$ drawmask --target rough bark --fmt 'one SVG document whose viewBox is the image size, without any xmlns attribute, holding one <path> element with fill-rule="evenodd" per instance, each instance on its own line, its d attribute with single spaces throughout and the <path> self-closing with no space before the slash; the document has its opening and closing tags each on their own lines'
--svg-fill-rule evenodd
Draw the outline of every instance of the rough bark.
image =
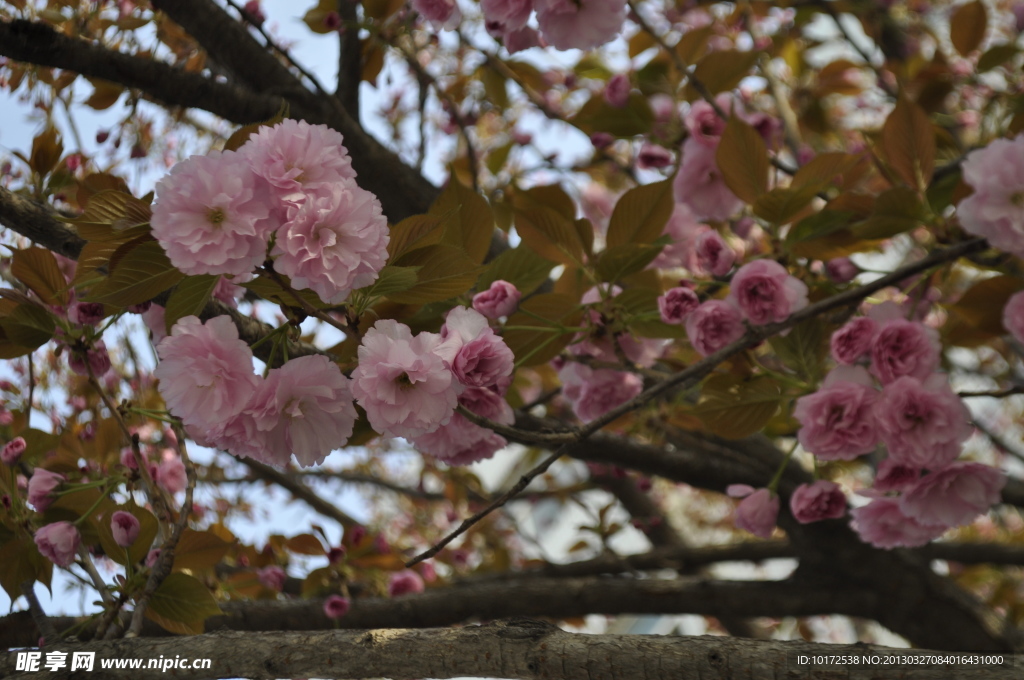
<svg viewBox="0 0 1024 680">
<path fill-rule="evenodd" d="M 911 654 L 921 659 L 932 653 L 945 660 L 947 654 L 893 649 L 864 645 L 829 645 L 801 642 L 759 641 L 717 637 L 680 637 L 572 634 L 540 621 L 513 620 L 459 629 L 404 629 L 258 634 L 225 633 L 158 639 L 135 638 L 106 642 L 56 646 L 48 650 L 96 652 L 96 665 L 108 659 L 211 660 L 211 669 L 171 668 L 164 672 L 158 668 L 127 671 L 136 680 L 179 678 L 237 677 L 268 679 L 284 677 L 387 678 L 449 678 L 470 676 L 556 680 L 704 680 L 740 678 L 751 680 L 839 680 L 933 680 L 956 677 L 962 680 L 1007 680 L 1019 677 L 1010 655 L 1003 656 L 1002 664 L 919 664 L 906 659 Z M 15 653 L 0 657 L 0 678 L 63 680 L 77 676 L 68 671 L 25 673 L 15 671 Z M 876 656 L 880 662 L 853 667 L 800 665 L 799 656 Z M 105 672 L 111 677 L 121 677 L 126 671 Z"/>
</svg>

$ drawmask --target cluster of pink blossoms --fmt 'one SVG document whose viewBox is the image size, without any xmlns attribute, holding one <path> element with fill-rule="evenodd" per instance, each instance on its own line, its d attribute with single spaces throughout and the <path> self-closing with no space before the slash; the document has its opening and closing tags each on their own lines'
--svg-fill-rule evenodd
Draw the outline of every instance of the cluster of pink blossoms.
<svg viewBox="0 0 1024 680">
<path fill-rule="evenodd" d="M 1012 140 L 1000 139 L 994 141 L 986 147 L 968 154 L 962 165 L 963 180 L 974 189 L 974 193 L 960 202 L 957 211 L 962 227 L 967 231 L 987 239 L 991 245 L 1020 257 L 1024 257 L 1024 135 L 1019 135 Z"/>
<path fill-rule="evenodd" d="M 306 466 L 318 464 L 332 451 L 345 445 L 352 432 L 356 416 L 348 380 L 335 364 L 323 356 L 308 356 L 292 359 L 279 368 L 272 369 L 265 378 L 254 374 L 250 347 L 238 338 L 237 330 L 228 316 L 216 317 L 205 324 L 194 316 L 181 319 L 157 348 L 161 360 L 153 374 L 160 380 L 160 391 L 171 413 L 181 419 L 189 435 L 201 444 L 221 448 L 235 454 L 246 456 L 283 468 L 293 453 L 301 464 Z"/>
<path fill-rule="evenodd" d="M 681 163 L 673 185 L 676 200 L 686 205 L 699 220 L 725 221 L 740 209 L 744 203 L 726 185 L 717 164 L 716 154 L 726 123 L 710 103 L 703 101 L 693 102 L 684 120 L 689 135 L 683 145 Z M 734 105 L 732 95 L 728 93 L 721 93 L 716 99 L 717 106 L 725 113 L 738 116 L 757 130 L 770 146 L 778 133 L 781 126 L 776 119 L 761 113 L 748 113 L 742 110 L 739 104 Z"/>
<path fill-rule="evenodd" d="M 756 326 L 779 322 L 807 306 L 807 286 L 797 278 L 789 274 L 783 266 L 772 260 L 761 259 L 752 261 L 739 268 L 732 278 L 728 296 L 723 300 L 710 300 L 700 304 L 696 293 L 686 286 L 671 289 L 657 299 L 662 321 L 669 324 L 685 324 L 689 340 L 694 349 L 706 357 L 742 337 L 745 331 L 744 320 Z"/>
<path fill-rule="evenodd" d="M 558 49 L 591 49 L 611 41 L 621 33 L 626 15 L 626 0 L 482 0 L 481 5 L 486 29 L 490 35 L 500 40 L 511 53 L 548 43 Z M 457 28 L 463 16 L 455 0 L 412 0 L 412 8 L 429 21 L 436 30 Z M 539 32 L 527 23 L 535 10 Z"/>
<path fill-rule="evenodd" d="M 358 351 L 359 365 L 352 373 L 352 392 L 375 431 L 387 436 L 407 438 L 420 451 L 451 464 L 466 464 L 491 457 L 508 442 L 490 430 L 476 425 L 454 410 L 458 404 L 477 415 L 502 424 L 513 423 L 513 412 L 503 397 L 512 379 L 515 356 L 489 325 L 486 317 L 474 309 L 457 307 L 450 311 L 439 334 L 422 332 L 414 336 L 408 326 L 393 320 L 379 320 L 365 335 Z"/>
<path fill-rule="evenodd" d="M 861 493 L 874 498 L 868 505 L 852 510 L 852 525 L 865 541 L 882 548 L 920 546 L 941 535 L 946 529 L 970 522 L 997 501 L 1005 479 L 1000 471 L 978 463 L 955 462 L 971 432 L 969 412 L 951 388 L 945 375 L 938 372 L 941 349 L 936 331 L 920 323 L 900 318 L 898 306 L 888 302 L 872 309 L 868 316 L 855 318 L 833 334 L 831 341 L 833 358 L 840 364 L 827 376 L 818 392 L 797 399 L 793 416 L 802 424 L 797 436 L 801 446 L 822 460 L 851 460 L 874 451 L 881 442 L 889 453 L 877 470 L 874 487 Z"/>
<path fill-rule="evenodd" d="M 377 197 L 358 186 L 342 136 L 328 127 L 287 119 L 271 128 L 261 128 L 237 151 L 214 152 L 178 163 L 156 187 L 157 197 L 153 205 L 152 230 L 174 266 L 189 275 L 208 274 L 246 277 L 269 257 L 274 258 L 274 270 L 289 277 L 295 289 L 312 289 L 327 303 L 341 303 L 352 290 L 372 284 L 387 259 L 388 228 Z"/>
</svg>

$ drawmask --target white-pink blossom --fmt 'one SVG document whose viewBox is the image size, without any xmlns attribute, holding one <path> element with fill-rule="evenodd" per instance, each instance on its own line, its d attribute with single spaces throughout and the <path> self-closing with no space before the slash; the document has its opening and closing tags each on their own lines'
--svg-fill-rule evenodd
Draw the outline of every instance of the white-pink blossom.
<svg viewBox="0 0 1024 680">
<path fill-rule="evenodd" d="M 742 315 L 738 307 L 726 300 L 710 300 L 703 303 L 686 317 L 685 324 L 688 338 L 693 348 L 703 356 L 707 356 L 741 338 L 745 332 Z"/>
<path fill-rule="evenodd" d="M 823 460 L 852 460 L 875 449 L 879 440 L 874 407 L 879 395 L 866 370 L 860 367 L 840 366 L 831 371 L 818 391 L 798 398 L 792 415 L 802 424 L 797 437 L 802 447 Z"/>
<path fill-rule="evenodd" d="M 424 332 L 414 337 L 407 325 L 388 319 L 378 321 L 366 334 L 358 351 L 359 364 L 352 375 L 352 393 L 366 412 L 370 425 L 378 432 L 387 436 L 412 438 L 431 432 L 449 421 L 457 403 L 458 384 L 440 356 L 434 352 L 441 343 L 440 335 Z"/>
<path fill-rule="evenodd" d="M 906 515 L 922 523 L 942 525 L 949 527 L 958 526 L 969 523 L 1000 500 L 1000 493 L 1006 481 L 1005 475 L 999 470 L 990 466 L 971 462 L 956 462 L 927 474 L 905 489 L 900 499 L 900 509 Z"/>
<path fill-rule="evenodd" d="M 597 47 L 614 39 L 622 30 L 626 14 L 626 0 L 536 0 L 537 19 L 542 36 L 554 47 L 561 50 L 576 48 L 585 50 Z"/>
<path fill-rule="evenodd" d="M 325 302 L 334 304 L 344 301 L 352 290 L 373 284 L 388 258 L 389 231 L 378 200 L 373 194 L 360 188 L 353 181 L 319 185 L 301 206 L 288 210 L 288 220 L 277 232 L 276 244 L 272 252 L 275 270 L 289 277 L 295 289 L 313 289 Z"/>
<path fill-rule="evenodd" d="M 483 13 L 485 28 L 493 37 L 500 37 L 509 33 L 524 28 L 533 10 L 533 0 L 481 0 L 480 6 Z"/>
<path fill-rule="evenodd" d="M 248 345 L 239 339 L 237 329 L 228 316 L 215 317 L 204 324 L 194 315 L 179 320 L 172 329 L 172 333 L 156 346 L 160 361 L 153 374 L 160 381 L 159 390 L 172 414 L 181 418 L 191 435 L 201 440 L 214 435 L 229 420 L 243 409 L 257 387 L 258 379 L 253 370 L 252 353 Z"/>
<path fill-rule="evenodd" d="M 727 186 L 718 167 L 716 157 L 717 145 L 711 147 L 692 137 L 685 141 L 682 148 L 682 161 L 673 183 L 674 195 L 677 201 L 685 203 L 697 218 L 721 221 L 726 220 L 741 208 L 743 203 Z"/>
<path fill-rule="evenodd" d="M 494 333 L 485 317 L 474 309 L 458 306 L 450 311 L 441 330 L 442 343 L 435 351 L 447 364 L 461 384 L 480 387 L 499 385 L 503 388 L 511 379 L 515 357 L 502 338 Z"/>
<path fill-rule="evenodd" d="M 151 221 L 152 232 L 174 266 L 186 274 L 247 274 L 264 261 L 269 236 L 277 224 L 271 218 L 271 203 L 265 182 L 256 176 L 238 153 L 229 152 L 212 152 L 205 156 L 193 156 L 175 165 L 169 174 L 156 185 L 156 194 Z"/>
<path fill-rule="evenodd" d="M 452 30 L 457 28 L 462 19 L 462 15 L 456 0 L 412 0 L 413 9 L 429 22 L 434 30 Z"/>
<path fill-rule="evenodd" d="M 570 403 L 574 412 L 581 421 L 588 422 L 600 417 L 639 394 L 643 388 L 643 382 L 636 374 L 608 369 L 595 369 L 579 363 L 570 361 L 565 364 L 558 374 L 563 386 L 562 394 Z"/>
<path fill-rule="evenodd" d="M 963 180 L 974 189 L 974 193 L 960 202 L 957 211 L 962 227 L 968 232 L 986 238 L 991 245 L 1018 256 L 1024 256 L 1024 135 L 1019 135 L 1012 140 L 997 139 L 984 148 L 968 154 L 962 165 Z"/>
<path fill-rule="evenodd" d="M 738 306 L 748 320 L 753 324 L 760 325 L 783 321 L 793 313 L 807 306 L 808 287 L 803 282 L 788 273 L 782 265 L 772 260 L 760 259 L 749 263 L 741 267 L 732 278 L 728 299 Z"/>
<path fill-rule="evenodd" d="M 935 469 L 947 465 L 959 456 L 962 444 L 971 435 L 970 415 L 965 405 L 952 390 L 945 375 L 933 374 L 923 381 L 910 376 L 903 376 L 885 386 L 875 406 L 876 421 L 881 439 L 888 449 L 890 457 L 894 462 L 918 468 Z"/>
<path fill-rule="evenodd" d="M 862 540 L 878 548 L 887 549 L 898 547 L 919 547 L 942 535 L 946 526 L 925 524 L 905 515 L 901 510 L 899 500 L 895 498 L 880 497 L 874 499 L 866 505 L 852 510 L 851 526 Z"/>
</svg>

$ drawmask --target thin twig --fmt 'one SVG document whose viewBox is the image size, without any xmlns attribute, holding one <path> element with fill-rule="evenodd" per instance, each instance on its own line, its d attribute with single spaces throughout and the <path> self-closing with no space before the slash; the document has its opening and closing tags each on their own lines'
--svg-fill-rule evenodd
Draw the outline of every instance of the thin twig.
<svg viewBox="0 0 1024 680">
<path fill-rule="evenodd" d="M 435 544 L 431 548 L 416 556 L 404 565 L 408 568 L 434 556 L 452 541 L 497 509 L 503 506 L 510 500 L 524 490 L 535 478 L 548 470 L 565 452 L 568 446 L 562 446 L 543 461 L 520 478 L 518 482 L 484 509 L 463 521 L 457 528 Z"/>
<path fill-rule="evenodd" d="M 22 594 L 27 600 L 30 614 L 40 632 L 45 644 L 51 644 L 60 640 L 60 637 L 52 620 L 47 616 L 40 603 L 35 593 L 34 588 L 35 578 L 29 578 L 21 584 L 21 590 Z"/>
<path fill-rule="evenodd" d="M 115 601 L 97 570 L 85 546 L 80 544 L 78 550 L 79 563 L 88 575 L 94 587 L 100 595 L 106 607 L 112 607 Z"/>
<path fill-rule="evenodd" d="M 985 397 L 997 399 L 1019 394 L 1024 394 L 1024 385 L 1020 385 L 997 391 L 961 391 L 956 394 L 961 398 L 980 398 Z"/>
</svg>

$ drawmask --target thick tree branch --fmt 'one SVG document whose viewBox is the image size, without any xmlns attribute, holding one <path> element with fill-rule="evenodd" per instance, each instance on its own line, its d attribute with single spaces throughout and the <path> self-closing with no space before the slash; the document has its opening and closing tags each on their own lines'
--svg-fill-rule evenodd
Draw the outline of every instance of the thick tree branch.
<svg viewBox="0 0 1024 680">
<path fill-rule="evenodd" d="M 124 54 L 57 33 L 47 25 L 21 20 L 0 23 L 0 55 L 24 62 L 70 70 L 87 76 L 105 79 L 140 91 L 169 107 L 183 107 L 203 109 L 237 124 L 246 124 L 270 119 L 279 113 L 286 102 L 289 106 L 291 116 L 316 124 L 327 124 L 343 135 L 361 186 L 371 191 L 380 199 L 384 212 L 393 223 L 411 215 L 424 213 L 438 194 L 438 190 L 413 169 L 405 165 L 397 156 L 364 132 L 355 120 L 330 95 L 319 97 L 303 89 L 271 94 L 259 94 L 241 86 L 221 83 L 153 60 Z"/>
<path fill-rule="evenodd" d="M 865 645 L 832 645 L 801 642 L 757 641 L 706 636 L 690 637 L 622 635 L 585 635 L 565 632 L 546 622 L 518 619 L 459 629 L 331 631 L 313 634 L 303 633 L 244 634 L 226 633 L 174 638 L 125 640 L 53 647 L 62 651 L 95 651 L 98 667 L 103 659 L 211 660 L 210 669 L 172 668 L 174 678 L 242 677 L 258 679 L 286 677 L 407 678 L 420 677 L 449 678 L 471 676 L 506 678 L 578 680 L 705 680 L 743 677 L 752 680 L 807 680 L 831 677 L 853 680 L 920 680 L 956 677 L 962 680 L 1007 680 L 1018 677 L 1009 654 L 998 664 L 917 664 L 908 659 L 898 664 L 879 663 L 853 668 L 823 668 L 799 664 L 799 657 L 815 655 L 901 657 L 928 654 L 920 650 L 901 650 Z M 38 676 L 15 671 L 15 653 L 0 658 L 0 676 L 20 680 Z M 131 671 L 131 676 L 140 680 L 162 680 L 171 674 L 159 667 Z M 54 680 L 68 679 L 78 675 L 66 670 L 45 674 Z"/>
<path fill-rule="evenodd" d="M 50 206 L 45 205 L 0 187 L 0 225 L 25 236 L 41 246 L 70 259 L 77 259 L 85 242 L 73 228 L 60 221 L 58 212 Z M 0 23 L 0 32 L 4 24 Z"/>
</svg>

